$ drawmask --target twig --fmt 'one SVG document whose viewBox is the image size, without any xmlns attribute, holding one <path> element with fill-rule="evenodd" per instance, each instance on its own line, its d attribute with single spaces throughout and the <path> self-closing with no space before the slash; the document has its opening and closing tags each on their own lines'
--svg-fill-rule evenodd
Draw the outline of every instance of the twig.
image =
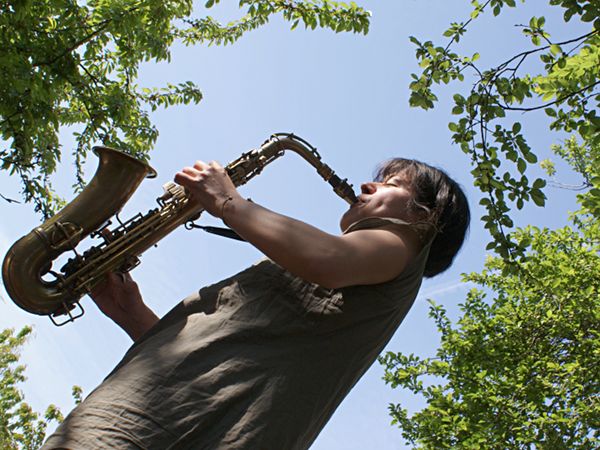
<svg viewBox="0 0 600 450">
<path fill-rule="evenodd" d="M 592 84 L 584 87 L 578 90 L 563 96 L 549 103 L 544 104 L 539 106 L 526 108 L 522 107 L 512 107 L 499 103 L 502 108 L 506 110 L 513 111 L 521 111 L 528 112 L 541 109 L 546 108 L 555 104 L 560 103 L 569 98 L 595 86 L 600 84 L 600 80 Z"/>
<path fill-rule="evenodd" d="M 19 204 L 22 203 L 14 199 L 9 198 L 5 196 L 0 193 L 0 196 L 1 198 L 9 203 L 15 203 Z"/>
</svg>

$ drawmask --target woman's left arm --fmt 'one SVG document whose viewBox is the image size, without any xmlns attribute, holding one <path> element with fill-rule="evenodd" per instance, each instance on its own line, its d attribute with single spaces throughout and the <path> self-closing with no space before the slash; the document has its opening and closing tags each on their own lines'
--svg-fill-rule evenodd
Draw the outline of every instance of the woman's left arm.
<svg viewBox="0 0 600 450">
<path fill-rule="evenodd" d="M 192 167 L 186 167 L 175 176 L 175 181 L 187 188 L 193 200 L 198 202 L 207 212 L 222 219 L 241 236 L 260 250 L 267 256 L 290 272 L 306 280 L 330 288 L 337 288 L 352 285 L 381 283 L 395 278 L 416 255 L 419 249 L 418 237 L 410 229 L 403 230 L 387 227 L 368 230 L 360 230 L 340 236 L 333 235 L 298 220 L 274 212 L 242 198 L 222 167 L 214 162 L 207 164 L 199 161 Z"/>
</svg>

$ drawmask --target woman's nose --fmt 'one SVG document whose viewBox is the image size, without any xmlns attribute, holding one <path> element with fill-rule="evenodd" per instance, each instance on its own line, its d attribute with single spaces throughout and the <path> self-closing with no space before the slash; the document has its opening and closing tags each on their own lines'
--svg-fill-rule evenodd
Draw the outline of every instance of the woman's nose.
<svg viewBox="0 0 600 450">
<path fill-rule="evenodd" d="M 371 194 L 375 192 L 376 190 L 376 186 L 374 182 L 369 182 L 361 184 L 361 192 L 365 194 Z"/>
</svg>

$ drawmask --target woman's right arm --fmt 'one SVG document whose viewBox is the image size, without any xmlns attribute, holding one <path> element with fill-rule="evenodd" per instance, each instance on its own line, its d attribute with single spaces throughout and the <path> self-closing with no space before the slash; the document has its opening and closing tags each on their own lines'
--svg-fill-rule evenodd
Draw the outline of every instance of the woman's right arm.
<svg viewBox="0 0 600 450">
<path fill-rule="evenodd" d="M 143 301 L 137 284 L 128 273 L 111 273 L 106 276 L 104 280 L 90 292 L 90 296 L 101 311 L 118 325 L 135 341 L 148 331 L 159 319 L 156 315 Z"/>
<path fill-rule="evenodd" d="M 210 214 L 223 220 L 242 237 L 282 267 L 300 278 L 327 288 L 339 288 L 347 286 L 377 284 L 391 280 L 398 276 L 417 255 L 421 245 L 415 232 L 394 227 L 360 230 L 340 236 L 332 235 L 303 222 L 274 212 L 242 198 L 223 167 L 214 162 L 209 164 L 199 161 L 192 167 L 187 167 L 176 174 L 175 181 L 185 187 L 194 201 Z"/>
</svg>

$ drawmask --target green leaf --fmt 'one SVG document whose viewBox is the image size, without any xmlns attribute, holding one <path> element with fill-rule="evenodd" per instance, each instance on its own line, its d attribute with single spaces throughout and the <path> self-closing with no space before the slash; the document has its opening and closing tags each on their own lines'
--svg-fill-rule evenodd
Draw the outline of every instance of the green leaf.
<svg viewBox="0 0 600 450">
<path fill-rule="evenodd" d="M 557 55 L 561 53 L 562 53 L 561 47 L 559 45 L 553 44 L 550 46 L 550 50 L 553 55 Z"/>
<path fill-rule="evenodd" d="M 545 205 L 545 201 L 546 197 L 545 196 L 541 191 L 537 190 L 532 190 L 530 194 L 532 199 L 537 206 L 541 207 Z"/>
<path fill-rule="evenodd" d="M 512 130 L 513 134 L 518 134 L 521 130 L 521 124 L 519 122 L 515 122 L 512 127 Z"/>
<path fill-rule="evenodd" d="M 533 164 L 537 163 L 538 160 L 536 155 L 531 152 L 528 152 L 523 155 L 525 159 L 528 163 Z"/>
<path fill-rule="evenodd" d="M 464 97 L 461 95 L 457 93 L 458 94 L 454 94 L 453 98 L 454 100 L 457 105 L 463 105 L 465 102 L 466 101 Z"/>
</svg>

